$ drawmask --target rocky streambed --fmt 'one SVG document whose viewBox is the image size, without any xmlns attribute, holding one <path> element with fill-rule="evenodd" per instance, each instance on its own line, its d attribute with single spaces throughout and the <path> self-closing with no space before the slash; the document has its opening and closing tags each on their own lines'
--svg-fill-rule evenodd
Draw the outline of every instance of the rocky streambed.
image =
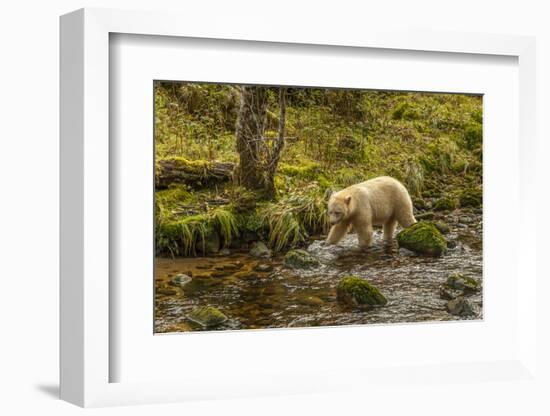
<svg viewBox="0 0 550 416">
<path fill-rule="evenodd" d="M 482 319 L 482 218 L 479 210 L 471 209 L 436 215 L 435 221 L 440 221 L 448 244 L 447 252 L 439 257 L 421 256 L 395 245 L 388 247 L 383 244 L 381 230 L 376 230 L 372 247 L 366 252 L 358 249 L 356 235 L 350 234 L 337 246 L 325 246 L 321 240 L 312 241 L 305 249 L 314 261 L 301 268 L 287 267 L 283 254 L 264 258 L 262 250 L 237 250 L 210 257 L 194 258 L 157 258 L 155 288 L 155 332 L 159 333 L 201 330 L 212 330 L 302 327 L 336 325 L 466 320 Z M 338 283 L 346 276 L 355 276 L 366 280 L 377 288 L 387 300 L 384 306 L 369 308 L 351 308 L 336 299 Z M 468 287 L 470 281 L 476 282 L 477 288 Z"/>
</svg>

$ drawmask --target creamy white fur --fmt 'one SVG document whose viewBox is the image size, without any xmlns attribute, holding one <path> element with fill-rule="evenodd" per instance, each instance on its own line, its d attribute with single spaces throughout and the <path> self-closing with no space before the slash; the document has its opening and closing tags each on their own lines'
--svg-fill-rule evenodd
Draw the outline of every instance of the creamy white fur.
<svg viewBox="0 0 550 416">
<path fill-rule="evenodd" d="M 336 244 L 343 238 L 352 227 L 357 234 L 360 247 L 365 248 L 370 246 L 372 239 L 373 225 L 383 225 L 385 242 L 391 242 L 397 223 L 404 227 L 408 227 L 416 222 L 413 213 L 413 205 L 407 189 L 396 179 L 386 176 L 382 176 L 357 184 L 348 187 L 332 195 L 328 203 L 328 213 L 332 227 L 326 240 L 326 244 Z"/>
</svg>

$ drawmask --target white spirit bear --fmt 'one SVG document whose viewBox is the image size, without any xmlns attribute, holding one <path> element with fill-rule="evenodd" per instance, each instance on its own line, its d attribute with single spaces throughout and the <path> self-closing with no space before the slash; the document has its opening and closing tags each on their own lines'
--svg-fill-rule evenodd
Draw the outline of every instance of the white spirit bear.
<svg viewBox="0 0 550 416">
<path fill-rule="evenodd" d="M 348 187 L 332 195 L 328 203 L 328 213 L 331 225 L 331 229 L 326 241 L 327 244 L 336 244 L 343 238 L 352 227 L 357 234 L 359 246 L 365 248 L 369 247 L 372 241 L 373 225 L 383 225 L 384 239 L 386 243 L 391 243 L 397 223 L 406 228 L 417 222 L 413 214 L 413 205 L 408 191 L 398 180 L 386 176 L 382 176 L 357 184 Z"/>
</svg>

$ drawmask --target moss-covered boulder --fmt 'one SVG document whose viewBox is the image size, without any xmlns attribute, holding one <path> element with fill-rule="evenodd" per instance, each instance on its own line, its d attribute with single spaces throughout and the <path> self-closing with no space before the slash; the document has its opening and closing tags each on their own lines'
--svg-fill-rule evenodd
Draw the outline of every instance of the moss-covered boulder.
<svg viewBox="0 0 550 416">
<path fill-rule="evenodd" d="M 435 202 L 433 209 L 437 211 L 448 211 L 456 209 L 458 204 L 456 199 L 447 196 L 439 199 Z"/>
<path fill-rule="evenodd" d="M 482 188 L 469 188 L 471 189 L 466 189 L 461 192 L 459 196 L 459 202 L 461 207 L 472 207 L 476 208 L 482 205 Z"/>
<path fill-rule="evenodd" d="M 305 250 L 299 249 L 291 250 L 287 252 L 284 258 L 284 263 L 287 267 L 295 269 L 308 269 L 319 266 L 319 261 L 315 257 Z"/>
<path fill-rule="evenodd" d="M 387 300 L 383 294 L 379 290 L 379 289 L 372 285 L 367 280 L 354 276 L 347 276 L 340 281 L 337 287 L 337 301 L 349 307 L 362 308 L 370 308 L 376 306 L 383 306 L 387 304 Z"/>
<path fill-rule="evenodd" d="M 434 223 L 426 221 L 421 221 L 403 230 L 397 235 L 397 239 L 399 246 L 415 252 L 419 254 L 434 256 L 439 256 L 445 253 L 447 249 L 447 243 L 445 239 Z"/>
<path fill-rule="evenodd" d="M 211 306 L 203 306 L 194 308 L 187 316 L 188 319 L 206 328 L 210 328 L 218 326 L 227 321 L 228 317 L 216 308 Z"/>
</svg>

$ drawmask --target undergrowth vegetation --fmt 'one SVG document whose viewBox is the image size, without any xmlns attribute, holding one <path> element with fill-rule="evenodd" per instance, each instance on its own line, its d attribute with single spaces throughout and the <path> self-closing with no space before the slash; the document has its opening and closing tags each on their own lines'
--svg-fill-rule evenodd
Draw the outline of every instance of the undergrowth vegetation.
<svg viewBox="0 0 550 416">
<path fill-rule="evenodd" d="M 482 97 L 471 95 L 374 91 L 357 91 L 315 88 L 288 88 L 285 130 L 286 144 L 275 177 L 276 199 L 267 201 L 241 188 L 232 181 L 216 182 L 198 187 L 179 184 L 157 191 L 155 201 L 156 247 L 159 255 L 188 256 L 211 254 L 224 247 L 238 247 L 258 239 L 267 242 L 275 252 L 302 245 L 310 238 L 327 232 L 326 203 L 330 194 L 336 190 L 381 175 L 390 175 L 403 182 L 419 206 L 426 206 L 425 200 L 433 199 L 433 205 L 442 210 L 460 206 L 476 207 L 482 203 Z M 222 162 L 238 163 L 239 157 L 235 147 L 235 128 L 239 106 L 239 86 L 171 82 L 160 82 L 155 85 L 155 149 L 157 162 L 169 158 L 182 158 L 189 161 Z M 268 96 L 267 136 L 275 138 L 278 128 L 278 111 L 277 88 L 272 88 Z"/>
</svg>

